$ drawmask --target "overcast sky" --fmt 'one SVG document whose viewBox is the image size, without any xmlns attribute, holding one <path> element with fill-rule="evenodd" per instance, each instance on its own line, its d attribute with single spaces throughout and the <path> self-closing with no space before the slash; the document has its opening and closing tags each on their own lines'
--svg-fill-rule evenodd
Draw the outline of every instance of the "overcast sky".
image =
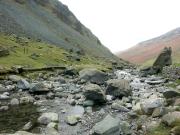
<svg viewBox="0 0 180 135">
<path fill-rule="evenodd" d="M 66 4 L 69 8 L 83 24 L 89 28 L 101 41 L 104 45 L 108 47 L 112 52 L 122 51 L 133 46 L 142 41 L 158 36 L 175 28 L 180 26 L 180 16 L 179 18 L 180 10 L 180 0 L 59 0 L 63 3 Z"/>
</svg>

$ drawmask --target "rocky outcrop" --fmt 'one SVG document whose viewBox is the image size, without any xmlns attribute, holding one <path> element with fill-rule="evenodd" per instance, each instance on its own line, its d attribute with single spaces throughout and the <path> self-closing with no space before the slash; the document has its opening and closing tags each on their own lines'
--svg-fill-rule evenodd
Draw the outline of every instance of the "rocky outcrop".
<svg viewBox="0 0 180 135">
<path fill-rule="evenodd" d="M 165 47 L 156 60 L 153 65 L 153 67 L 156 67 L 160 69 L 161 71 L 162 69 L 162 68 L 166 66 L 170 66 L 172 63 L 172 58 L 171 57 L 172 51 L 171 47 L 167 48 L 168 47 Z"/>
<path fill-rule="evenodd" d="M 143 74 L 143 75 L 147 76 L 145 75 L 151 75 L 156 74 L 162 72 L 163 68 L 163 67 L 168 66 L 170 66 L 172 64 L 172 60 L 171 56 L 172 52 L 171 47 L 167 48 L 166 46 L 159 55 L 155 61 L 152 67 L 145 68 L 141 70 Z"/>
</svg>

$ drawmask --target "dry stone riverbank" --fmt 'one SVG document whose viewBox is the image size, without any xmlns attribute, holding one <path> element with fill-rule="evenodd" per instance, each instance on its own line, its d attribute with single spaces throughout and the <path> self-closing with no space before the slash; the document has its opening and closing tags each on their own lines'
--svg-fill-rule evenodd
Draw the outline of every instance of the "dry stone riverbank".
<svg viewBox="0 0 180 135">
<path fill-rule="evenodd" d="M 172 83 L 168 79 L 157 76 L 153 76 L 141 77 L 139 71 L 134 69 L 120 70 L 110 73 L 106 73 L 93 69 L 84 69 L 78 73 L 72 70 L 64 72 L 38 73 L 33 78 L 27 75 L 23 77 L 15 75 L 10 75 L 4 80 L 0 80 L 0 134 L 3 135 L 151 135 L 155 134 L 154 130 L 161 130 L 163 127 L 167 134 L 179 135 L 180 127 L 180 93 L 179 89 L 166 87 L 166 84 Z"/>
</svg>

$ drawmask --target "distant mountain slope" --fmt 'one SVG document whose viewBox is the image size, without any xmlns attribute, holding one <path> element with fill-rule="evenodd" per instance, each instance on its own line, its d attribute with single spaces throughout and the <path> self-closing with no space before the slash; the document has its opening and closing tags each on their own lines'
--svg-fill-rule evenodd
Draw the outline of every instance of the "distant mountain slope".
<svg viewBox="0 0 180 135">
<path fill-rule="evenodd" d="M 144 42 L 142 42 L 135 46 L 123 52 L 118 53 L 117 55 L 121 58 L 129 61 L 136 64 L 151 64 L 158 55 L 160 52 L 165 46 L 172 47 L 173 53 L 173 59 L 174 63 L 180 63 L 180 28 L 177 28 L 163 35 Z"/>
<path fill-rule="evenodd" d="M 116 58 L 107 48 L 103 46 L 98 38 L 76 18 L 73 14 L 68 8 L 68 7 L 63 4 L 57 0 L 0 0 L 0 33 L 16 34 L 16 35 L 29 37 L 31 38 L 45 41 L 51 44 L 54 44 L 61 47 L 65 49 L 82 50 L 92 55 L 101 57 Z"/>
</svg>

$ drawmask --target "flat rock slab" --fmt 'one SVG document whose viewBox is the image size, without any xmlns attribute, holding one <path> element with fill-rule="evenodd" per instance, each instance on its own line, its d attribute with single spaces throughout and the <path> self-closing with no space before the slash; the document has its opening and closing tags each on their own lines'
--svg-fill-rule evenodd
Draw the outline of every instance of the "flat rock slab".
<svg viewBox="0 0 180 135">
<path fill-rule="evenodd" d="M 151 80 L 153 81 L 147 80 L 145 82 L 150 85 L 157 85 L 161 84 L 165 82 L 165 80 L 153 80 L 155 81 Z"/>
<path fill-rule="evenodd" d="M 120 122 L 119 120 L 114 118 L 110 115 L 107 115 L 103 120 L 98 123 L 97 122 L 93 128 L 94 132 L 93 135 L 119 135 L 120 133 Z"/>
</svg>

